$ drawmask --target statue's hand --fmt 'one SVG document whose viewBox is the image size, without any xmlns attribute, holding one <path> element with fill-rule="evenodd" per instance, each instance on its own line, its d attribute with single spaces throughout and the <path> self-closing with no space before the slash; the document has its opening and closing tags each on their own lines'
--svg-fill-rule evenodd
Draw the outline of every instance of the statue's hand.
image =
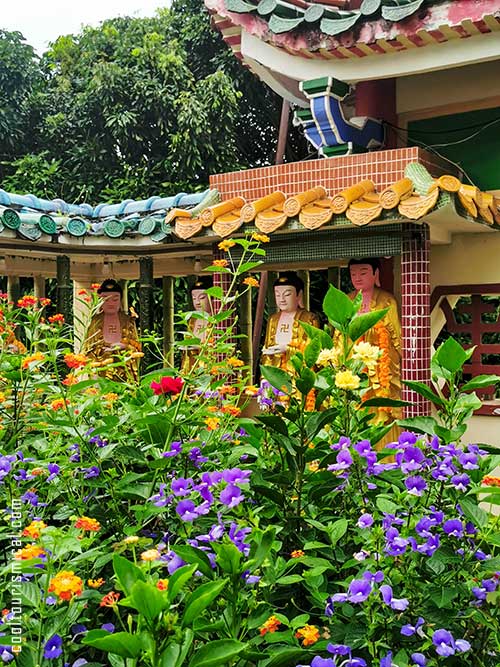
<svg viewBox="0 0 500 667">
<path fill-rule="evenodd" d="M 287 351 L 287 346 L 285 345 L 281 345 L 277 344 L 272 346 L 271 346 L 262 350 L 262 354 L 267 355 L 279 354 L 283 353 Z"/>
</svg>

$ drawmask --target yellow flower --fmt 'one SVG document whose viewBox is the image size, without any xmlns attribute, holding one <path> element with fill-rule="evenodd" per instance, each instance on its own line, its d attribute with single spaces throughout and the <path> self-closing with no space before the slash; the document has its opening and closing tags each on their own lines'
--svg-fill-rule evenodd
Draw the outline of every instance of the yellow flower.
<svg viewBox="0 0 500 667">
<path fill-rule="evenodd" d="M 212 264 L 213 266 L 221 268 L 226 268 L 228 265 L 228 261 L 225 259 L 217 259 L 212 262 Z"/>
<path fill-rule="evenodd" d="M 66 406 L 64 405 L 69 405 L 70 403 L 69 399 L 58 398 L 53 400 L 50 403 L 50 407 L 54 410 L 59 410 Z"/>
<path fill-rule="evenodd" d="M 215 430 L 218 428 L 220 421 L 218 418 L 213 417 L 209 417 L 205 419 L 205 423 L 209 431 Z"/>
<path fill-rule="evenodd" d="M 97 578 L 99 579 L 88 579 L 87 581 L 87 585 L 91 588 L 96 589 L 102 586 L 105 582 L 106 581 L 102 578 Z"/>
<path fill-rule="evenodd" d="M 167 579 L 159 579 L 156 585 L 159 590 L 162 591 L 168 590 L 169 580 Z"/>
<path fill-rule="evenodd" d="M 150 549 L 141 553 L 141 560 L 145 561 L 146 562 L 150 562 L 158 560 L 160 558 L 160 554 L 157 549 Z"/>
<path fill-rule="evenodd" d="M 227 360 L 227 364 L 230 366 L 234 367 L 234 368 L 243 366 L 244 362 L 236 357 L 229 357 Z"/>
<path fill-rule="evenodd" d="M 53 592 L 61 600 L 70 600 L 75 596 L 81 595 L 83 588 L 83 582 L 81 578 L 75 575 L 73 571 L 61 571 L 50 580 L 50 584 L 48 590 L 49 593 Z"/>
<path fill-rule="evenodd" d="M 218 244 L 218 248 L 223 251 L 228 252 L 230 248 L 234 247 L 236 245 L 235 241 L 229 240 L 224 240 Z"/>
<path fill-rule="evenodd" d="M 265 235 L 266 234 L 253 233 L 251 237 L 252 240 L 263 243 L 268 243 L 270 240 L 269 236 Z"/>
<path fill-rule="evenodd" d="M 349 370 L 337 372 L 335 379 L 335 386 L 341 389 L 348 390 L 354 390 L 359 388 L 360 382 L 360 378 Z"/>
<path fill-rule="evenodd" d="M 322 349 L 319 354 L 317 361 L 317 365 L 322 366 L 326 366 L 331 365 L 335 366 L 338 364 L 339 356 L 339 351 L 335 348 L 330 349 Z"/>
<path fill-rule="evenodd" d="M 352 357 L 353 359 L 362 361 L 369 369 L 374 368 L 377 364 L 380 354 L 380 349 L 376 346 L 374 346 L 367 342 L 361 342 L 353 345 L 353 352 Z"/>
<path fill-rule="evenodd" d="M 128 536 L 123 539 L 123 543 L 126 544 L 134 544 L 138 542 L 140 537 L 136 536 L 131 535 L 133 536 Z"/>
<path fill-rule="evenodd" d="M 308 467 L 311 472 L 316 472 L 319 468 L 319 462 L 318 460 L 314 460 L 309 463 Z"/>
<path fill-rule="evenodd" d="M 112 402 L 116 401 L 119 397 L 118 394 L 112 392 L 108 392 L 110 393 L 104 394 L 103 398 L 107 401 L 112 403 Z"/>
<path fill-rule="evenodd" d="M 247 277 L 243 280 L 243 284 L 248 286 L 251 287 L 259 287 L 259 282 L 256 278 L 249 276 L 251 277 Z"/>
<path fill-rule="evenodd" d="M 90 396 L 99 394 L 99 391 L 97 387 L 88 387 L 84 392 L 85 394 Z"/>
<path fill-rule="evenodd" d="M 269 632 L 269 633 L 273 633 L 277 631 L 278 627 L 281 625 L 281 621 L 278 620 L 276 616 L 273 615 L 268 618 L 260 628 L 260 635 L 262 636 Z"/>
<path fill-rule="evenodd" d="M 43 361 L 45 360 L 45 355 L 41 352 L 35 352 L 35 353 L 31 355 L 24 358 L 22 364 L 22 368 L 25 369 L 29 368 L 29 366 L 32 362 Z"/>
<path fill-rule="evenodd" d="M 34 558 L 38 558 L 45 554 L 44 549 L 34 544 L 30 544 L 25 547 L 17 551 L 13 557 L 17 560 L 29 560 Z"/>
<path fill-rule="evenodd" d="M 36 540 L 40 535 L 42 530 L 48 526 L 44 521 L 40 520 L 34 520 L 27 526 L 23 529 L 22 535 L 26 537 L 30 537 Z"/>
<path fill-rule="evenodd" d="M 303 640 L 303 646 L 308 646 L 315 643 L 319 640 L 320 634 L 318 628 L 315 626 L 307 624 L 301 628 L 299 628 L 295 634 L 295 638 L 296 637 Z"/>
<path fill-rule="evenodd" d="M 0 403 L 2 403 L 6 401 L 6 396 L 4 392 L 0 392 Z"/>
<path fill-rule="evenodd" d="M 302 550 L 295 550 L 291 552 L 291 558 L 299 558 L 305 556 L 305 552 Z"/>
<path fill-rule="evenodd" d="M 252 385 L 245 387 L 244 392 L 245 396 L 250 396 L 252 397 L 257 395 L 259 391 L 258 387 L 254 385 Z"/>
<path fill-rule="evenodd" d="M 91 531 L 96 532 L 100 530 L 101 524 L 95 519 L 83 516 L 78 518 L 75 523 L 75 527 L 84 531 Z"/>
</svg>

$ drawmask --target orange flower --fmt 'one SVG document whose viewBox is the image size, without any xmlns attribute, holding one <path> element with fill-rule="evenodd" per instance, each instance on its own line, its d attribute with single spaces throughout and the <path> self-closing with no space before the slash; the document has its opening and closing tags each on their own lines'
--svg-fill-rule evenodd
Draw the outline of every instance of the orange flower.
<svg viewBox="0 0 500 667">
<path fill-rule="evenodd" d="M 299 558 L 305 556 L 305 552 L 302 550 L 295 550 L 291 552 L 291 558 Z"/>
<path fill-rule="evenodd" d="M 48 321 L 53 324 L 63 324 L 65 320 L 64 319 L 64 315 L 60 313 L 58 313 L 52 316 L 49 316 Z"/>
<path fill-rule="evenodd" d="M 83 582 L 81 578 L 75 575 L 73 571 L 61 571 L 52 578 L 47 592 L 53 592 L 61 600 L 69 601 L 75 596 L 81 595 L 83 590 Z"/>
<path fill-rule="evenodd" d="M 37 304 L 38 299 L 35 297 L 30 295 L 26 295 L 18 300 L 17 302 L 17 306 L 21 308 L 28 308 Z"/>
<path fill-rule="evenodd" d="M 268 633 L 273 633 L 277 631 L 279 627 L 282 623 L 273 615 L 268 618 L 263 625 L 259 628 L 261 637 Z"/>
<path fill-rule="evenodd" d="M 35 352 L 35 353 L 24 358 L 22 364 L 22 368 L 24 369 L 28 369 L 30 364 L 33 362 L 44 361 L 45 359 L 45 355 L 41 352 Z"/>
<path fill-rule="evenodd" d="M 80 289 L 77 294 L 80 296 L 87 295 L 87 290 L 85 289 Z"/>
<path fill-rule="evenodd" d="M 44 469 L 40 467 L 35 467 L 37 468 L 33 468 L 30 472 L 30 475 L 35 477 L 40 475 L 44 474 L 45 470 Z"/>
<path fill-rule="evenodd" d="M 102 578 L 97 578 L 99 579 L 88 579 L 87 581 L 87 585 L 91 588 L 96 589 L 102 586 L 105 582 L 106 581 Z"/>
<path fill-rule="evenodd" d="M 67 386 L 71 386 L 79 382 L 78 381 L 74 374 L 70 373 L 66 376 L 66 377 L 62 382 L 63 385 Z"/>
<path fill-rule="evenodd" d="M 100 285 L 100 283 L 92 283 L 90 287 L 92 290 L 96 290 L 99 289 Z"/>
<path fill-rule="evenodd" d="M 482 484 L 488 486 L 496 486 L 500 487 L 500 477 L 487 475 L 487 476 L 483 477 Z"/>
<path fill-rule="evenodd" d="M 270 240 L 269 236 L 265 235 L 266 234 L 253 233 L 251 237 L 252 240 L 263 243 L 268 243 Z"/>
<path fill-rule="evenodd" d="M 23 536 L 28 537 L 35 539 L 39 538 L 42 530 L 48 526 L 44 521 L 40 520 L 33 520 L 29 525 L 25 527 L 22 533 Z"/>
<path fill-rule="evenodd" d="M 30 544 L 25 547 L 17 551 L 13 557 L 17 560 L 30 560 L 34 558 L 39 558 L 46 553 L 44 549 L 34 544 Z"/>
<path fill-rule="evenodd" d="M 240 367 L 244 366 L 244 362 L 240 359 L 236 357 L 232 356 L 234 357 L 229 357 L 226 361 L 226 363 L 234 368 Z"/>
<path fill-rule="evenodd" d="M 112 591 L 103 596 L 103 597 L 100 602 L 100 607 L 114 607 L 118 601 L 120 597 L 120 594 L 113 591 Z"/>
<path fill-rule="evenodd" d="M 64 357 L 64 361 L 69 368 L 76 369 L 84 366 L 88 363 L 88 359 L 85 355 L 81 354 L 68 353 Z"/>
<path fill-rule="evenodd" d="M 56 399 L 55 399 L 50 402 L 50 406 L 52 410 L 59 410 L 65 407 L 65 405 L 69 405 L 70 403 L 69 399 L 58 398 Z"/>
<path fill-rule="evenodd" d="M 168 585 L 169 583 L 168 579 L 160 579 L 157 583 L 157 588 L 162 591 L 167 590 L 168 590 Z"/>
<path fill-rule="evenodd" d="M 112 403 L 118 399 L 119 398 L 118 394 L 111 392 L 108 393 L 103 395 L 103 398 L 107 401 L 111 403 Z"/>
<path fill-rule="evenodd" d="M 217 429 L 220 423 L 220 419 L 213 417 L 209 417 L 205 419 L 205 423 L 207 428 L 207 430 L 212 431 Z"/>
<path fill-rule="evenodd" d="M 243 284 L 248 286 L 251 287 L 259 287 L 260 283 L 259 282 L 256 278 L 249 276 L 251 277 L 247 277 L 243 280 Z"/>
<path fill-rule="evenodd" d="M 231 385 L 223 384 L 218 389 L 219 394 L 223 396 L 228 395 L 232 395 L 236 393 L 236 387 Z"/>
<path fill-rule="evenodd" d="M 141 553 L 141 560 L 148 562 L 159 560 L 160 556 L 159 550 L 155 549 L 150 549 Z"/>
<path fill-rule="evenodd" d="M 390 386 L 391 377 L 390 368 L 390 357 L 389 355 L 390 339 L 389 333 L 385 325 L 380 320 L 374 327 L 378 335 L 378 340 L 377 345 L 381 352 L 379 359 L 377 368 L 378 372 L 378 378 L 379 384 L 382 390 L 387 390 Z"/>
<path fill-rule="evenodd" d="M 78 518 L 75 524 L 75 527 L 84 531 L 90 531 L 95 532 L 100 531 L 101 525 L 97 520 L 83 516 Z"/>
<path fill-rule="evenodd" d="M 225 259 L 217 259 L 212 261 L 213 266 L 220 268 L 226 268 L 228 265 L 228 261 Z"/>
<path fill-rule="evenodd" d="M 315 643 L 319 640 L 320 636 L 319 630 L 316 626 L 307 624 L 303 627 L 298 629 L 296 633 L 295 632 L 295 637 L 303 640 L 303 646 L 307 646 L 311 645 Z"/>
<path fill-rule="evenodd" d="M 224 240 L 218 244 L 218 248 L 223 251 L 228 252 L 230 248 L 234 247 L 236 245 L 235 241 L 231 240 Z"/>
<path fill-rule="evenodd" d="M 225 406 L 221 408 L 221 412 L 225 414 L 228 414 L 234 417 L 238 417 L 240 415 L 241 411 L 240 407 L 230 405 L 229 406 Z"/>
<path fill-rule="evenodd" d="M 254 385 L 250 385 L 250 386 L 245 387 L 244 392 L 245 395 L 252 397 L 257 395 L 259 391 L 258 387 Z"/>
<path fill-rule="evenodd" d="M 51 299 L 47 298 L 41 298 L 39 304 L 43 307 L 47 306 L 51 304 Z M 35 298 L 34 296 L 33 298 Z"/>
</svg>

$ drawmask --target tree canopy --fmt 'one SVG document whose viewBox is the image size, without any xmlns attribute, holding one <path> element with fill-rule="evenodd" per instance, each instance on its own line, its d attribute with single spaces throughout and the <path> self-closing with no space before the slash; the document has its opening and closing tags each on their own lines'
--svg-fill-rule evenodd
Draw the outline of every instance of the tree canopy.
<svg viewBox="0 0 500 667">
<path fill-rule="evenodd" d="M 39 60 L 19 33 L 0 32 L 0 54 L 6 54 L 7 68 L 0 72 L 0 139 L 3 147 L 2 188 L 17 191 L 34 191 L 41 196 L 58 196 L 70 201 L 89 201 L 147 197 L 153 194 L 206 188 L 209 174 L 271 163 L 274 158 L 282 100 L 241 65 L 210 24 L 210 18 L 201 0 L 174 0 L 172 6 L 161 10 L 152 18 L 117 18 L 104 21 L 99 27 L 86 27 L 77 35 L 60 36 Z"/>
</svg>

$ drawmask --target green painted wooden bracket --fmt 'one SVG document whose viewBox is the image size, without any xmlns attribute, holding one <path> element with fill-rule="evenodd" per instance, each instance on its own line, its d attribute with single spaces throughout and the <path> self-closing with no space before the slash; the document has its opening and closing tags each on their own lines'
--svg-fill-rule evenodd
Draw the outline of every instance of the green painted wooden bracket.
<svg viewBox="0 0 500 667">
<path fill-rule="evenodd" d="M 363 1 L 360 7 L 360 11 L 364 16 L 368 16 L 376 13 L 380 8 L 383 0 L 363 0 Z"/>
<path fill-rule="evenodd" d="M 253 4 L 244 0 L 225 0 L 225 5 L 227 10 L 237 13 L 247 13 L 255 11 L 258 8 Z"/>
<path fill-rule="evenodd" d="M 326 34 L 333 36 L 347 31 L 354 26 L 361 16 L 361 12 L 355 12 L 349 16 L 345 16 L 342 18 L 328 19 L 330 18 L 322 18 L 320 26 L 321 30 Z"/>
<path fill-rule="evenodd" d="M 285 18 L 277 16 L 273 14 L 269 21 L 269 28 L 273 33 L 278 34 L 289 32 L 299 26 L 304 20 L 304 15 L 298 18 Z"/>
<path fill-rule="evenodd" d="M 384 19 L 394 22 L 400 21 L 416 12 L 426 0 L 411 0 L 404 2 L 400 0 L 396 6 L 384 5 L 382 7 L 382 15 Z"/>
</svg>

